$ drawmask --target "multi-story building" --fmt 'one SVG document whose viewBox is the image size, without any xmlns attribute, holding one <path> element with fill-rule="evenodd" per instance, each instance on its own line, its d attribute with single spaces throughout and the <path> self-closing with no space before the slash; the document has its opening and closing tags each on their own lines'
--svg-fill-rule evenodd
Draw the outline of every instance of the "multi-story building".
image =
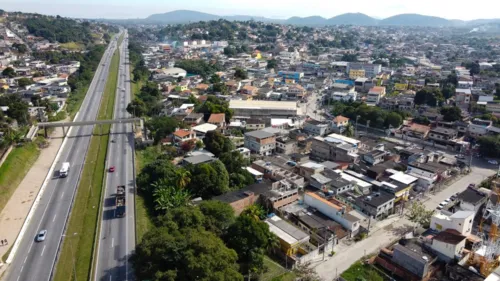
<svg viewBox="0 0 500 281">
<path fill-rule="evenodd" d="M 259 131 L 254 131 L 245 133 L 244 140 L 244 146 L 249 149 L 253 152 L 262 155 L 271 155 L 275 151 L 276 147 L 276 138 L 274 134 L 261 130 L 257 130 Z"/>
<path fill-rule="evenodd" d="M 342 101 L 346 102 L 351 101 L 356 101 L 357 97 L 357 92 L 355 91 L 351 91 L 347 92 L 333 92 L 331 95 L 331 100 L 336 101 Z"/>
<path fill-rule="evenodd" d="M 432 129 L 431 129 L 427 139 L 429 139 L 439 144 L 447 145 L 448 144 L 452 141 L 456 139 L 458 135 L 458 133 L 456 130 L 442 127 L 437 127 Z"/>
<path fill-rule="evenodd" d="M 386 95 L 386 91 L 385 87 L 381 87 L 377 86 L 370 89 L 366 98 L 366 103 L 370 105 L 376 105 L 380 102 L 381 98 L 382 98 Z"/>
<path fill-rule="evenodd" d="M 364 213 L 373 217 L 374 218 L 378 219 L 385 216 L 391 215 L 394 211 L 394 204 L 395 196 L 392 194 L 383 191 L 381 192 L 374 192 L 368 195 L 363 196 L 356 199 L 356 206 Z"/>
<path fill-rule="evenodd" d="M 364 70 L 365 77 L 369 78 L 373 78 L 377 76 L 382 70 L 382 66 L 379 64 L 368 64 L 364 63 L 350 62 L 348 66 L 348 71 L 350 74 L 352 70 Z"/>
<path fill-rule="evenodd" d="M 461 234 L 465 236 L 469 236 L 471 234 L 475 212 L 471 211 L 459 211 L 455 213 L 451 213 L 446 211 L 441 211 L 434 214 L 431 219 L 430 228 L 439 231 L 443 231 L 447 229 L 453 229 L 457 231 Z"/>
<path fill-rule="evenodd" d="M 293 84 L 289 86 L 286 93 L 288 99 L 290 100 L 294 100 L 301 99 L 305 96 L 306 92 L 306 91 L 301 85 L 295 84 L 297 85 Z"/>
<path fill-rule="evenodd" d="M 281 81 L 291 80 L 295 81 L 297 83 L 304 77 L 304 73 L 302 72 L 284 71 L 279 71 L 278 73 L 278 77 L 279 77 L 283 80 Z"/>
<path fill-rule="evenodd" d="M 349 118 L 345 117 L 341 115 L 337 115 L 332 121 L 330 127 L 331 130 L 336 133 L 343 133 L 343 132 L 348 124 L 349 124 Z"/>
<path fill-rule="evenodd" d="M 366 74 L 364 69 L 351 69 L 349 72 L 349 78 L 354 80 L 358 78 L 364 78 Z"/>
<path fill-rule="evenodd" d="M 325 161 L 337 161 L 350 163 L 357 162 L 359 157 L 357 144 L 359 143 L 359 141 L 336 134 L 332 134 L 324 138 L 320 137 L 313 138 L 311 146 L 312 149 L 311 154 L 311 158 L 318 160 Z"/>
<path fill-rule="evenodd" d="M 306 133 L 318 136 L 324 136 L 329 130 L 329 124 L 312 119 L 304 122 L 304 128 L 303 128 Z"/>
</svg>

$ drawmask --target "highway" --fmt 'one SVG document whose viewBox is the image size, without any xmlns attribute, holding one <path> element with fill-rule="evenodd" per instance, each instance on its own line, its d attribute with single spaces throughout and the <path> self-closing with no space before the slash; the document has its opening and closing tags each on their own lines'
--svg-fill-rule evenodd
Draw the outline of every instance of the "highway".
<svg viewBox="0 0 500 281">
<path fill-rule="evenodd" d="M 48 182 L 43 193 L 39 204 L 27 226 L 25 234 L 20 242 L 19 247 L 10 265 L 4 280 L 11 281 L 48 281 L 52 277 L 59 248 L 64 237 L 65 226 L 71 210 L 90 141 L 93 130 L 93 126 L 72 127 L 62 148 L 52 176 Z M 121 35 L 119 34 L 112 39 L 101 60 L 85 97 L 75 121 L 87 121 L 96 120 L 102 95 L 108 75 L 110 62 L 116 47 L 116 39 Z M 58 178 L 58 172 L 63 162 L 69 162 L 71 166 L 68 176 L 64 178 Z M 41 230 L 47 230 L 46 240 L 42 242 L 35 242 L 35 236 Z"/>
<path fill-rule="evenodd" d="M 113 124 L 112 133 L 108 147 L 107 163 L 108 167 L 115 166 L 115 171 L 107 174 L 104 203 L 99 238 L 99 244 L 97 254 L 97 261 L 94 280 L 106 281 L 121 280 L 134 280 L 132 268 L 128 260 L 135 247 L 135 226 L 134 205 L 135 199 L 134 154 L 134 140 L 132 124 Z M 120 48 L 120 62 L 118 84 L 116 95 L 114 113 L 114 119 L 131 118 L 125 109 L 131 100 L 130 75 L 128 61 L 128 41 L 126 35 Z M 117 217 L 115 211 L 116 190 L 118 185 L 125 185 L 126 199 L 126 211 L 124 217 Z"/>
</svg>

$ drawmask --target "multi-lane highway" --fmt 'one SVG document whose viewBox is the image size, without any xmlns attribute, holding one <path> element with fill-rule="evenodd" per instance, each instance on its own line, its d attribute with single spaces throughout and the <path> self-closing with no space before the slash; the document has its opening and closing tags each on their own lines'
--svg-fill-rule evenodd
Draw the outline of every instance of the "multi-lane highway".
<svg viewBox="0 0 500 281">
<path fill-rule="evenodd" d="M 135 183 L 133 165 L 134 141 L 132 124 L 114 124 L 108 147 L 107 163 L 108 167 L 115 166 L 114 172 L 108 172 L 104 197 L 104 203 L 99 238 L 97 261 L 94 279 L 100 281 L 133 280 L 132 268 L 128 260 L 135 247 L 135 228 L 134 205 Z M 126 35 L 120 48 L 120 62 L 118 84 L 116 95 L 114 113 L 114 119 L 129 118 L 126 108 L 131 99 L 130 90 L 130 75 L 128 61 L 128 39 Z M 117 216 L 115 203 L 117 186 L 125 184 L 126 204 L 125 216 L 121 217 Z"/>
<path fill-rule="evenodd" d="M 5 280 L 12 281 L 28 281 L 35 280 L 46 281 L 50 279 L 53 272 L 59 247 L 63 237 L 66 223 L 68 218 L 79 181 L 93 129 L 93 126 L 73 127 L 68 135 L 55 167 L 55 171 L 59 170 L 63 162 L 69 162 L 71 166 L 68 176 L 64 178 L 59 178 L 56 171 L 48 182 L 39 203 L 27 228 L 9 268 Z M 113 38 L 103 56 L 75 121 L 91 121 L 96 119 L 108 75 L 110 62 L 117 45 L 116 40 L 120 34 Z M 46 240 L 42 242 L 35 242 L 35 236 L 41 230 L 47 230 Z"/>
</svg>

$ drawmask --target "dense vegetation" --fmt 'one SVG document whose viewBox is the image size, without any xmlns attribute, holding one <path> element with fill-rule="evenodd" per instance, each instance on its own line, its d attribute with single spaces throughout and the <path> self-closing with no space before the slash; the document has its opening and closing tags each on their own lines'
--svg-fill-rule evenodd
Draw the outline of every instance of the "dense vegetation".
<svg viewBox="0 0 500 281">
<path fill-rule="evenodd" d="M 395 128 L 400 126 L 405 118 L 412 115 L 408 112 L 396 111 L 387 111 L 379 107 L 375 107 L 369 106 L 362 102 L 349 102 L 345 103 L 341 102 L 334 102 L 333 107 L 332 114 L 336 116 L 337 115 L 342 115 L 349 118 L 354 122 L 359 115 L 358 123 L 365 125 L 369 122 L 369 126 L 374 128 L 385 129 L 390 127 Z"/>
<path fill-rule="evenodd" d="M 216 72 L 224 70 L 224 68 L 220 65 L 216 63 L 217 64 L 212 64 L 207 62 L 203 60 L 180 60 L 182 61 L 177 61 L 175 66 L 183 69 L 187 71 L 188 72 L 186 73 L 199 75 L 205 79 L 209 77 Z"/>
<path fill-rule="evenodd" d="M 36 17 L 29 17 L 23 22 L 30 33 L 31 34 L 42 37 L 52 42 L 66 43 L 69 42 L 78 42 L 86 44 L 91 43 L 93 39 L 89 22 L 78 23 L 77 21 L 71 19 L 63 18 L 59 16 L 55 17 L 45 16 L 40 15 Z"/>
</svg>

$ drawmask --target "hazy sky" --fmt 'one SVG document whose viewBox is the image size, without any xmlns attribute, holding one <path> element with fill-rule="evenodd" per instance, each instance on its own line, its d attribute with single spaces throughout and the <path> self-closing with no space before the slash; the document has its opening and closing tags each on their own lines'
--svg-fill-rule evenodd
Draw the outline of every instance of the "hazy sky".
<svg viewBox="0 0 500 281">
<path fill-rule="evenodd" d="M 403 13 L 417 13 L 427 15 L 438 16 L 450 19 L 461 19 L 466 20 L 483 18 L 500 18 L 500 0 L 477 0 L 473 1 L 457 0 L 421 0 L 417 1 L 397 0 L 381 0 L 377 1 L 369 0 L 348 1 L 344 0 L 288 0 L 284 1 L 254 0 L 250 1 L 232 0 L 86 0 L 0 0 L 0 9 L 11 11 L 33 12 L 71 17 L 96 18 L 143 18 L 154 13 L 161 13 L 181 9 L 195 10 L 220 15 L 244 15 L 261 16 L 275 18 L 287 18 L 293 16 L 307 16 L 318 15 L 328 18 L 340 14 L 350 12 L 360 12 L 374 17 L 381 18 Z"/>
</svg>

